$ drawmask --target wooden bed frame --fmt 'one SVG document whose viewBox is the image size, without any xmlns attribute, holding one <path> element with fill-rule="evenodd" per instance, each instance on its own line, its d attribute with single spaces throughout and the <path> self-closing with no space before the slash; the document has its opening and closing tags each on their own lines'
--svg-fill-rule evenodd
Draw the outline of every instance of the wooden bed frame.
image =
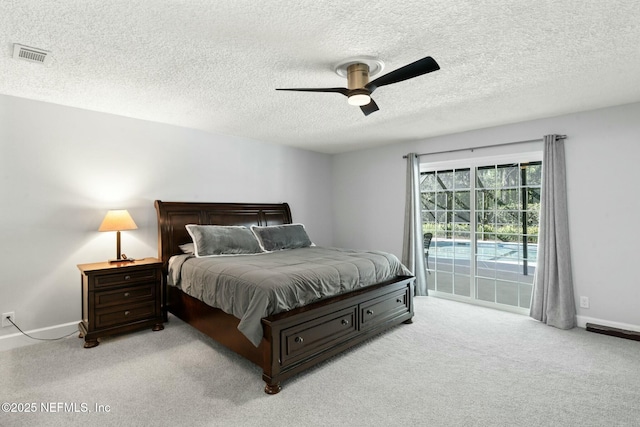
<svg viewBox="0 0 640 427">
<path fill-rule="evenodd" d="M 165 322 L 169 312 L 262 368 L 266 394 L 275 394 L 281 390 L 281 381 L 298 373 L 400 323 L 411 323 L 413 315 L 413 276 L 400 276 L 395 279 L 319 301 L 310 305 L 270 316 L 262 319 L 264 334 L 260 345 L 256 348 L 237 328 L 240 320 L 220 310 L 209 306 L 174 287 L 167 285 L 163 300 Z M 170 256 L 182 253 L 178 246 L 192 241 L 185 227 L 186 224 L 237 225 L 269 225 L 288 224 L 292 222 L 289 204 L 265 204 L 166 202 L 155 200 L 158 222 L 158 249 L 165 277 Z"/>
</svg>

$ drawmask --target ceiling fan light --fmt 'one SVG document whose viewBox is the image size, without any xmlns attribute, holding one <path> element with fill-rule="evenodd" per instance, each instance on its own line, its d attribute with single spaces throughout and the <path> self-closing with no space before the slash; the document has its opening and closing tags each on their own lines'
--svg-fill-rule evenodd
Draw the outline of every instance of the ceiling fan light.
<svg viewBox="0 0 640 427">
<path fill-rule="evenodd" d="M 366 94 L 354 94 L 348 97 L 348 102 L 350 105 L 359 106 L 363 106 L 368 104 L 372 101 L 371 100 L 370 96 Z"/>
</svg>

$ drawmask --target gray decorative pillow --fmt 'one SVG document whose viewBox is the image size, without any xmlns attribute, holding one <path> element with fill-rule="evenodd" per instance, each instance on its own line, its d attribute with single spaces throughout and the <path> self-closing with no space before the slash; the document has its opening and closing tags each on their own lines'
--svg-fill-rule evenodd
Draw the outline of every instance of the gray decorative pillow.
<svg viewBox="0 0 640 427">
<path fill-rule="evenodd" d="M 248 227 L 240 226 L 224 226 L 187 224 L 186 228 L 192 238 L 194 245 L 194 252 L 196 257 L 206 257 L 218 255 L 231 255 L 260 253 L 262 250 L 255 236 Z"/>
<path fill-rule="evenodd" d="M 309 247 L 312 243 L 307 234 L 303 224 L 286 224 L 285 225 L 267 226 L 251 226 L 251 229 L 256 236 L 262 248 L 266 251 L 273 251 L 285 249 L 291 249 Z"/>
</svg>

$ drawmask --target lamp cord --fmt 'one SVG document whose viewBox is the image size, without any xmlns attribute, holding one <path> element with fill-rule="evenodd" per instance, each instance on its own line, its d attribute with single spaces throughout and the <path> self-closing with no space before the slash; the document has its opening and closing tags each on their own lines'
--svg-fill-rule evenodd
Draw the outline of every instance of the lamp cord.
<svg viewBox="0 0 640 427">
<path fill-rule="evenodd" d="M 53 341 L 60 340 L 64 338 L 68 337 L 77 333 L 76 331 L 73 332 L 64 336 L 56 338 L 40 338 L 34 337 L 28 334 L 18 327 L 8 315 L 6 319 L 14 326 L 24 335 L 30 338 L 35 340 L 48 341 Z"/>
</svg>

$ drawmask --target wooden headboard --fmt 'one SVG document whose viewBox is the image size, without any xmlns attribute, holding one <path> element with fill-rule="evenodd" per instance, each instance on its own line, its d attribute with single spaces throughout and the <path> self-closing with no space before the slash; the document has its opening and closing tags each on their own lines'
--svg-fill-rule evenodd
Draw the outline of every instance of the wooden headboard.
<svg viewBox="0 0 640 427">
<path fill-rule="evenodd" d="M 184 226 L 188 224 L 213 225 L 242 225 L 246 226 L 257 225 L 263 226 L 268 225 L 290 224 L 292 221 L 290 209 L 288 203 L 274 204 L 250 203 L 210 203 L 188 202 L 163 202 L 157 199 L 154 204 L 157 212 L 158 226 L 158 256 L 162 261 L 166 271 L 169 258 L 174 255 L 182 253 L 178 245 L 191 242 L 191 238 Z"/>
</svg>

